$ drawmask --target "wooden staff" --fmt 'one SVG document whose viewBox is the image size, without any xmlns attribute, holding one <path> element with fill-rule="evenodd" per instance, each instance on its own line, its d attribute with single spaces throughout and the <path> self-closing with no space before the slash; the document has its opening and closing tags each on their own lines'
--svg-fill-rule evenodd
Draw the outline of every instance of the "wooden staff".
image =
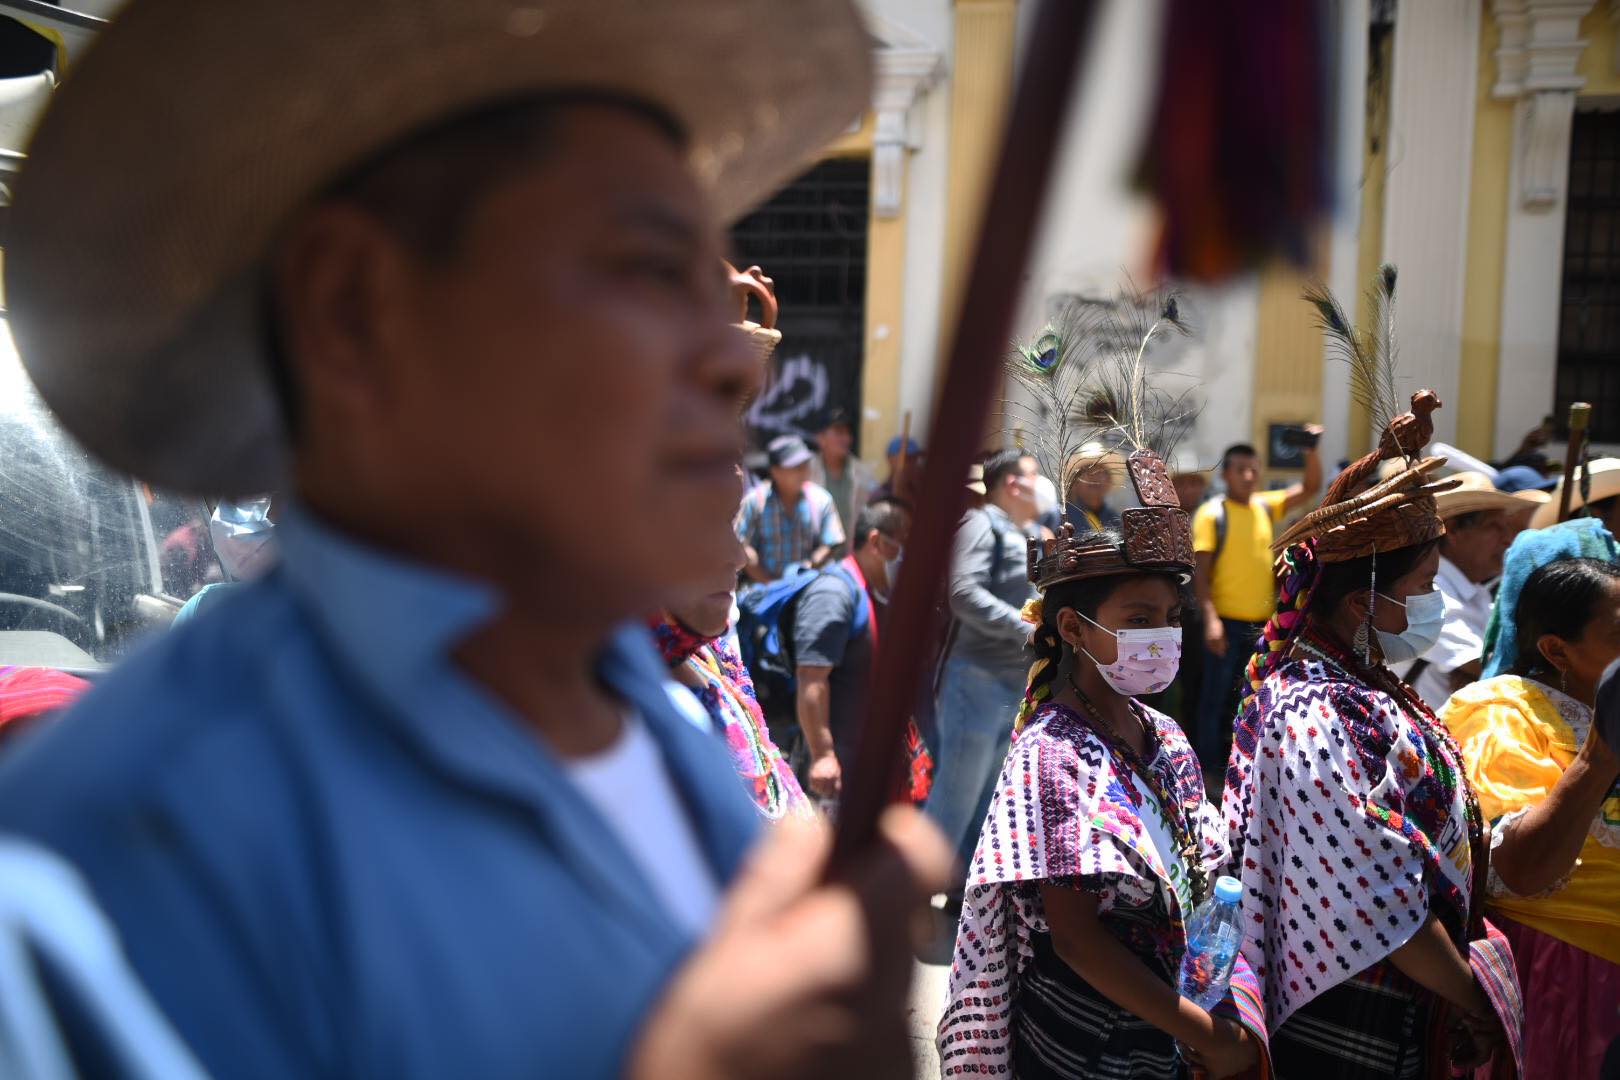
<svg viewBox="0 0 1620 1080">
<path fill-rule="evenodd" d="M 1583 459 L 1592 405 L 1584 402 L 1571 403 L 1569 417 L 1569 436 L 1564 466 L 1557 520 L 1561 522 L 1569 520 L 1573 493 L 1575 489 L 1577 471 Z"/>
<path fill-rule="evenodd" d="M 946 575 L 956 526 L 967 505 L 964 481 L 988 418 L 1037 221 L 1050 180 L 1058 139 L 1063 135 L 1083 48 L 1094 25 L 1095 0 L 1040 0 L 979 230 L 973 261 L 961 296 L 973 299 L 961 305 L 942 390 L 930 424 L 933 462 L 924 475 L 905 561 L 892 595 L 852 770 L 843 789 L 829 874 L 834 876 L 876 841 L 878 819 L 902 777 L 906 727 L 922 677 L 938 595 Z"/>
<path fill-rule="evenodd" d="M 912 415 L 911 410 L 906 410 L 903 415 L 902 426 L 900 438 L 900 451 L 891 482 L 891 494 L 901 496 L 901 483 L 909 458 L 909 450 Z"/>
</svg>

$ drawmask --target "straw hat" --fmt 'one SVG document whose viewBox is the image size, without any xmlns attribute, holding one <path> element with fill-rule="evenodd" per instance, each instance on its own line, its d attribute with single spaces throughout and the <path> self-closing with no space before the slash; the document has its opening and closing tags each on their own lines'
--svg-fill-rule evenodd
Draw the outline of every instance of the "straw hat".
<svg viewBox="0 0 1620 1080">
<path fill-rule="evenodd" d="M 1070 456 L 1065 471 L 1070 486 L 1082 474 L 1096 466 L 1104 466 L 1111 486 L 1118 486 L 1127 476 L 1125 461 L 1117 451 L 1099 442 L 1092 441 L 1084 444 Z"/>
<path fill-rule="evenodd" d="M 1590 480 L 1590 500 L 1595 503 L 1620 494 L 1620 458 L 1597 458 L 1589 462 Z M 1550 494 L 1549 501 L 1538 508 L 1531 520 L 1531 528 L 1543 528 L 1556 523 L 1564 482 L 1560 480 L 1557 486 Z M 1578 481 L 1570 502 L 1571 511 L 1585 505 Z"/>
<path fill-rule="evenodd" d="M 1524 512 L 1532 508 L 1533 502 L 1518 495 L 1499 491 L 1484 473 L 1470 471 L 1453 474 L 1449 479 L 1457 482 L 1458 486 L 1435 495 L 1439 515 L 1444 521 L 1466 514 L 1482 511 Z M 1533 494 L 1545 498 L 1544 493 L 1535 492 Z"/>
<path fill-rule="evenodd" d="M 68 430 L 109 463 L 167 487 L 223 493 L 268 490 L 285 478 L 285 435 L 264 356 L 260 267 L 278 231 L 301 205 L 356 164 L 408 134 L 478 106 L 553 91 L 596 91 L 644 100 L 670 113 L 689 133 L 692 167 L 724 215 L 738 217 L 798 172 L 870 103 L 870 41 L 851 0 L 686 0 L 653 4 L 637 0 L 238 0 L 134 0 L 77 64 L 45 115 L 15 189 L 5 264 L 5 293 L 22 362 Z"/>
</svg>

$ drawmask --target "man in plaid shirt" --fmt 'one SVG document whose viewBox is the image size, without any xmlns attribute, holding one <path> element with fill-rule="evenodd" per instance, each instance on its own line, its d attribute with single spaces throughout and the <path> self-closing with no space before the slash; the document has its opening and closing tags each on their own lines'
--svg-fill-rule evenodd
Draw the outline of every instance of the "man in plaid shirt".
<svg viewBox="0 0 1620 1080">
<path fill-rule="evenodd" d="M 845 532 L 832 495 L 824 488 L 808 480 L 813 454 L 800 436 L 783 434 L 769 444 L 770 479 L 754 488 L 745 497 L 735 528 L 747 551 L 746 576 L 762 583 L 778 580 L 796 567 L 820 568 L 828 559 L 834 549 L 845 541 Z"/>
</svg>

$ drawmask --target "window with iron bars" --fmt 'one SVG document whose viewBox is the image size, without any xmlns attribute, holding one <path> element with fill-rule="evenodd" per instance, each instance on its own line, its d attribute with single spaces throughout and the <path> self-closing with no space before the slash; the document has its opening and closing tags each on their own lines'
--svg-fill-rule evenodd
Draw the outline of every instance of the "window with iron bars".
<svg viewBox="0 0 1620 1080">
<path fill-rule="evenodd" d="M 739 269 L 757 263 L 774 281 L 780 309 L 779 325 L 784 338 L 772 360 L 767 388 L 751 409 L 747 420 L 756 447 L 778 434 L 790 432 L 808 435 L 820 430 L 831 409 L 842 409 L 859 438 L 871 164 L 863 159 L 830 159 L 816 165 L 734 226 L 732 238 Z"/>
<path fill-rule="evenodd" d="M 1577 112 L 1572 132 L 1557 361 L 1555 418 L 1560 430 L 1567 426 L 1568 408 L 1573 401 L 1592 403 L 1591 439 L 1601 442 L 1620 441 L 1620 112 Z"/>
</svg>

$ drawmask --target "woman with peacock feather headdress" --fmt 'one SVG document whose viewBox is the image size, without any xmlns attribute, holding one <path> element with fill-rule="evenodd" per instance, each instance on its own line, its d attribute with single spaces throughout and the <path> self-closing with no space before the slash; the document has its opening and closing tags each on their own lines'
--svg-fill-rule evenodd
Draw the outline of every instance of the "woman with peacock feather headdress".
<svg viewBox="0 0 1620 1080">
<path fill-rule="evenodd" d="M 1181 325 L 1175 301 L 1161 298 L 1140 327 L 1124 332 L 1091 309 L 1072 306 L 1010 365 L 1032 400 L 1029 446 L 1064 490 L 1075 462 L 1089 443 L 1118 447 L 1136 500 L 1107 530 L 1065 521 L 1055 538 L 1028 542 L 1027 575 L 1041 596 L 1026 608 L 1034 657 L 1014 736 L 970 866 L 947 1005 L 937 1038 L 944 1075 L 1160 1078 L 1186 1076 L 1193 1062 L 1222 1077 L 1255 1065 L 1264 1054 L 1265 1030 L 1256 975 L 1240 964 L 1225 999 L 1210 1011 L 1178 994 L 1177 976 L 1186 946 L 1186 921 L 1213 886 L 1213 872 L 1225 862 L 1224 828 L 1205 796 L 1200 766 L 1177 723 L 1137 699 L 1163 690 L 1176 675 L 1181 645 L 1179 619 L 1192 566 L 1192 533 L 1158 453 L 1184 413 L 1180 399 L 1154 386 L 1146 356 L 1158 336 Z"/>
<path fill-rule="evenodd" d="M 1385 1078 L 1443 1076 L 1490 1060 L 1518 1062 L 1522 1004 L 1510 949 L 1482 915 L 1489 840 L 1456 743 L 1426 705 L 1387 665 L 1415 658 L 1433 644 L 1445 611 L 1434 584 L 1443 525 L 1433 495 L 1454 485 L 1431 479 L 1444 459 L 1420 457 L 1434 430 L 1430 416 L 1441 405 L 1431 390 L 1411 395 L 1411 410 L 1396 416 L 1395 269 L 1386 265 L 1372 284 L 1372 329 L 1357 330 L 1325 289 L 1308 291 L 1331 347 L 1350 365 L 1351 389 L 1384 429 L 1377 448 L 1348 467 L 1329 488 L 1324 503 L 1277 539 L 1280 597 L 1248 670 L 1249 689 L 1237 719 L 1223 800 L 1232 856 L 1230 873 L 1241 879 L 1247 962 L 1260 976 L 1277 1075 Z"/>
</svg>

